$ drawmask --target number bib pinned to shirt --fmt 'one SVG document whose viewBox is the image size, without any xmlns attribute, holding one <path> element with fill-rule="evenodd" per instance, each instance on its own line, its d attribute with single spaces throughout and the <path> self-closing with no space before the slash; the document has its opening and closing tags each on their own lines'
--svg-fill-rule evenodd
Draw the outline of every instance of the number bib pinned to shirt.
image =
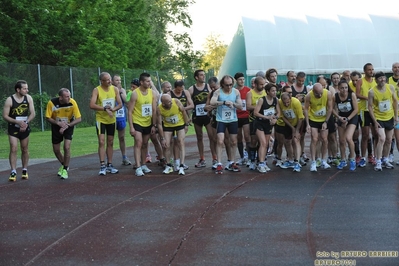
<svg viewBox="0 0 399 266">
<path fill-rule="evenodd" d="M 205 108 L 205 104 L 200 104 L 196 105 L 196 116 L 205 116 L 207 114 L 204 108 Z"/>
</svg>

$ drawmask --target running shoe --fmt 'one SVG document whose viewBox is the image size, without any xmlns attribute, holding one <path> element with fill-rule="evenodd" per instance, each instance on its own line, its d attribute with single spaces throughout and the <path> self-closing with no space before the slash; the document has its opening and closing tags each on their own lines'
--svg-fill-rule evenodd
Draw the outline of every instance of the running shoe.
<svg viewBox="0 0 399 266">
<path fill-rule="evenodd" d="M 105 176 L 106 174 L 106 168 L 108 168 L 104 165 L 101 165 L 99 173 L 99 175 Z"/>
<path fill-rule="evenodd" d="M 366 166 L 366 162 L 365 158 L 361 158 L 360 162 L 359 162 L 358 166 L 362 168 Z"/>
<path fill-rule="evenodd" d="M 179 167 L 179 173 L 177 174 L 181 175 L 185 175 L 184 168 L 182 165 Z"/>
<path fill-rule="evenodd" d="M 356 169 L 356 162 L 353 160 L 350 161 L 350 166 L 349 170 L 351 171 L 355 171 Z"/>
<path fill-rule="evenodd" d="M 28 174 L 27 170 L 22 170 L 22 174 L 21 178 L 24 179 L 28 179 L 29 177 L 28 178 Z"/>
<path fill-rule="evenodd" d="M 132 164 L 127 157 L 125 157 L 122 162 L 122 165 L 127 166 Z"/>
<path fill-rule="evenodd" d="M 215 169 L 215 174 L 223 174 L 223 168 L 222 164 L 218 164 L 216 170 Z"/>
<path fill-rule="evenodd" d="M 337 166 L 342 162 L 340 160 L 336 158 L 332 158 L 331 163 L 333 165 Z"/>
<path fill-rule="evenodd" d="M 388 161 L 388 162 L 392 164 L 393 162 L 394 164 L 394 154 L 389 154 Z"/>
<path fill-rule="evenodd" d="M 184 170 L 188 170 L 189 168 L 189 166 L 185 164 L 180 164 L 183 165 Z"/>
<path fill-rule="evenodd" d="M 300 165 L 302 166 L 306 166 L 307 164 L 307 162 L 301 157 L 299 161 Z"/>
<path fill-rule="evenodd" d="M 359 164 L 361 160 L 361 156 L 359 155 L 357 155 L 355 159 L 356 163 L 356 165 L 360 165 Z"/>
<path fill-rule="evenodd" d="M 60 177 L 62 179 L 68 179 L 68 171 L 65 169 L 63 169 L 61 174 Z"/>
<path fill-rule="evenodd" d="M 147 154 L 146 159 L 146 163 L 152 163 L 152 159 L 150 154 Z"/>
<path fill-rule="evenodd" d="M 370 155 L 368 157 L 368 163 L 373 164 L 371 165 L 376 165 L 376 161 L 374 156 Z"/>
<path fill-rule="evenodd" d="M 300 172 L 301 171 L 301 167 L 299 163 L 297 162 L 293 164 L 295 164 L 295 165 L 293 169 L 294 172 Z"/>
<path fill-rule="evenodd" d="M 265 164 L 265 168 L 267 172 L 271 171 L 271 170 L 268 166 L 266 161 Z"/>
<path fill-rule="evenodd" d="M 321 158 L 317 158 L 316 161 L 316 167 L 318 168 L 322 165 L 322 161 Z"/>
<path fill-rule="evenodd" d="M 106 172 L 108 173 L 115 174 L 119 172 L 119 170 L 118 170 L 115 168 L 114 168 L 112 164 L 108 164 L 108 166 L 106 168 Z"/>
<path fill-rule="evenodd" d="M 165 170 L 164 168 L 163 174 L 169 174 L 173 172 L 173 170 L 172 166 L 166 165 Z"/>
<path fill-rule="evenodd" d="M 324 160 L 321 166 L 322 169 L 329 169 L 332 167 L 326 162 Z"/>
<path fill-rule="evenodd" d="M 310 168 L 310 171 L 313 172 L 317 172 L 317 168 L 316 161 L 312 161 Z"/>
<path fill-rule="evenodd" d="M 382 163 L 382 167 L 384 167 L 388 169 L 393 169 L 394 167 L 387 159 L 383 162 Z"/>
<path fill-rule="evenodd" d="M 308 162 L 309 160 L 309 159 L 304 152 L 301 157 L 302 157 L 305 162 Z"/>
<path fill-rule="evenodd" d="M 282 169 L 294 168 L 295 167 L 295 163 L 294 162 L 286 161 L 280 166 Z"/>
<path fill-rule="evenodd" d="M 255 170 L 256 168 L 256 163 L 255 162 L 251 162 L 250 167 L 249 165 L 249 170 Z"/>
<path fill-rule="evenodd" d="M 261 173 L 266 173 L 266 171 L 267 173 L 266 168 L 264 163 L 260 163 L 257 168 L 257 170 Z"/>
<path fill-rule="evenodd" d="M 12 171 L 9 177 L 9 181 L 11 182 L 15 182 L 17 180 L 17 176 L 16 172 L 13 171 L 13 173 Z"/>
<path fill-rule="evenodd" d="M 225 164 L 224 170 L 234 171 L 233 170 L 232 166 L 231 168 L 232 163 L 233 162 L 229 161 Z"/>
<path fill-rule="evenodd" d="M 376 164 L 374 168 L 375 171 L 382 171 L 382 166 L 381 162 L 376 162 Z"/>
<path fill-rule="evenodd" d="M 232 171 L 235 172 L 240 172 L 241 170 L 236 163 L 232 163 L 231 166 Z"/>
<path fill-rule="evenodd" d="M 212 169 L 214 170 L 218 167 L 217 166 L 219 163 L 216 161 L 217 162 L 212 165 Z"/>
<path fill-rule="evenodd" d="M 142 165 L 141 168 L 144 173 L 147 174 L 152 172 L 146 165 Z"/>
<path fill-rule="evenodd" d="M 346 168 L 347 164 L 346 160 L 341 160 L 337 167 L 337 169 L 342 170 L 345 166 Z"/>
<path fill-rule="evenodd" d="M 202 159 L 201 158 L 197 164 L 195 164 L 196 169 L 197 168 L 199 168 L 206 167 L 206 163 L 205 160 Z"/>
<path fill-rule="evenodd" d="M 62 172 L 64 168 L 64 167 L 62 164 L 58 170 L 58 171 L 57 175 L 60 176 L 61 176 Z"/>
<path fill-rule="evenodd" d="M 166 158 L 161 158 L 158 162 L 158 166 L 160 166 L 164 168 L 166 167 L 167 163 Z"/>
<path fill-rule="evenodd" d="M 141 167 L 138 167 L 135 171 L 135 175 L 138 176 L 144 176 L 145 175 Z"/>
<path fill-rule="evenodd" d="M 275 162 L 276 167 L 279 167 L 284 168 L 282 167 L 283 165 L 283 164 L 281 160 L 277 159 L 276 164 Z"/>
</svg>

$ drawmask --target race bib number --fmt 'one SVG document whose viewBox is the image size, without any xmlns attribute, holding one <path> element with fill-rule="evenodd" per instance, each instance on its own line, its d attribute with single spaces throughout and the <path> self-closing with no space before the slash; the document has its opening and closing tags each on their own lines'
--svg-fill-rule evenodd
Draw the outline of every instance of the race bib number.
<svg viewBox="0 0 399 266">
<path fill-rule="evenodd" d="M 242 108 L 243 106 L 242 111 L 246 111 L 247 110 L 246 107 L 246 100 L 242 100 Z"/>
<path fill-rule="evenodd" d="M 287 109 L 289 110 L 284 110 L 283 113 L 284 117 L 286 117 L 288 119 L 295 119 L 296 117 L 295 112 L 291 109 Z"/>
<path fill-rule="evenodd" d="M 145 117 L 152 116 L 152 105 L 150 104 L 143 104 L 142 107 L 142 116 Z"/>
<path fill-rule="evenodd" d="M 265 116 L 270 116 L 275 114 L 275 109 L 273 106 L 272 108 L 266 109 L 265 109 L 263 113 L 264 113 Z"/>
<path fill-rule="evenodd" d="M 323 108 L 316 111 L 314 112 L 316 113 L 314 113 L 316 117 L 321 117 L 326 116 L 326 107 L 323 107 Z"/>
<path fill-rule="evenodd" d="M 59 122 L 63 122 L 68 123 L 68 118 L 66 117 L 56 117 L 56 121 Z"/>
<path fill-rule="evenodd" d="M 102 101 L 103 107 L 108 107 L 108 105 L 111 109 L 114 108 L 115 104 L 115 99 L 111 98 L 107 99 L 105 99 Z"/>
<path fill-rule="evenodd" d="M 234 112 L 236 111 L 230 108 L 223 108 L 222 111 L 222 119 L 225 120 L 229 120 L 233 119 L 233 112 Z"/>
<path fill-rule="evenodd" d="M 206 112 L 204 108 L 205 108 L 205 104 L 198 104 L 196 107 L 196 116 L 205 116 L 206 114 Z"/>
<path fill-rule="evenodd" d="M 344 103 L 338 103 L 338 110 L 341 112 L 348 112 L 352 110 L 351 104 L 348 102 Z"/>
<path fill-rule="evenodd" d="M 15 119 L 18 121 L 27 121 L 27 118 L 29 117 L 25 116 L 17 116 Z M 17 128 L 20 128 L 20 125 L 19 124 L 15 124 L 16 129 Z"/>
<path fill-rule="evenodd" d="M 389 100 L 387 100 L 379 102 L 379 111 L 382 112 L 386 112 L 390 110 L 391 109 L 391 105 Z"/>
<path fill-rule="evenodd" d="M 177 115 L 172 115 L 174 116 L 166 117 L 165 116 L 165 121 L 168 123 L 172 124 L 176 124 L 180 121 L 179 120 Z"/>
<path fill-rule="evenodd" d="M 116 111 L 116 117 L 121 118 L 125 117 L 125 110 L 123 106 L 122 108 Z"/>
</svg>

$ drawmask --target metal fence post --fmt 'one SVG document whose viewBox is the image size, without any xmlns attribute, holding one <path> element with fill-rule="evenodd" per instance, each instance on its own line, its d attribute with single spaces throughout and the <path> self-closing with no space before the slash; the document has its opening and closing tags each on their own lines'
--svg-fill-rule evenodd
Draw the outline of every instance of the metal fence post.
<svg viewBox="0 0 399 266">
<path fill-rule="evenodd" d="M 71 97 L 74 98 L 74 92 L 73 81 L 73 77 L 72 68 L 71 67 L 69 68 L 70 72 L 70 83 Z"/>
<path fill-rule="evenodd" d="M 39 88 L 40 102 L 40 106 L 41 122 L 41 127 L 42 133 L 44 130 L 44 125 L 43 110 L 42 93 L 41 75 L 40 66 L 40 64 L 37 65 L 38 69 L 38 84 Z"/>
</svg>

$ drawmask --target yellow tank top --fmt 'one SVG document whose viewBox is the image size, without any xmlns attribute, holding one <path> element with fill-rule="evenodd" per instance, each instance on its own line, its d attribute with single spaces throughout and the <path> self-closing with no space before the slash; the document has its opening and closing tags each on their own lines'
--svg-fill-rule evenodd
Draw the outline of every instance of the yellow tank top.
<svg viewBox="0 0 399 266">
<path fill-rule="evenodd" d="M 115 87 L 111 85 L 108 90 L 109 91 L 104 91 L 104 89 L 100 86 L 97 87 L 98 93 L 98 97 L 96 103 L 96 104 L 104 107 L 107 106 L 111 106 L 111 108 L 114 108 L 116 103 Z M 104 124 L 111 124 L 116 122 L 116 118 L 114 114 L 111 118 L 109 115 L 106 111 L 96 111 L 96 121 L 97 121 Z"/>
<path fill-rule="evenodd" d="M 388 80 L 388 84 L 393 85 L 393 87 L 394 87 L 397 98 L 399 99 L 399 88 L 398 83 L 394 81 L 392 75 Z M 398 115 L 399 113 L 399 107 L 398 109 Z M 399 101 L 398 103 L 398 108 L 399 106 Z"/>
<path fill-rule="evenodd" d="M 147 93 L 148 94 L 144 95 L 143 94 L 139 88 L 134 91 L 136 91 L 138 96 L 137 99 L 136 103 L 134 107 L 132 118 L 134 123 L 139 125 L 143 127 L 147 127 L 151 126 L 152 122 L 152 117 L 153 113 L 152 106 L 153 98 L 153 94 L 151 88 L 147 89 Z"/>
<path fill-rule="evenodd" d="M 327 108 L 328 94 L 328 90 L 324 89 L 323 88 L 323 92 L 321 98 L 317 98 L 314 96 L 313 89 L 310 93 L 310 104 L 308 113 L 309 115 L 309 120 L 316 122 L 322 122 L 326 121 Z"/>
<path fill-rule="evenodd" d="M 374 94 L 373 107 L 374 115 L 376 119 L 376 120 L 383 121 L 387 121 L 393 118 L 394 114 L 394 110 L 392 106 L 393 102 L 392 97 L 392 92 L 391 92 L 389 84 L 385 84 L 385 91 L 383 92 L 379 91 L 376 86 L 373 89 Z"/>
<path fill-rule="evenodd" d="M 170 109 L 165 109 L 160 103 L 158 106 L 160 110 L 164 127 L 176 127 L 184 125 L 184 119 L 183 115 L 179 109 L 179 108 L 176 102 L 176 99 L 172 99 L 172 104 Z"/>
<path fill-rule="evenodd" d="M 279 99 L 279 104 L 282 116 L 283 116 L 289 121 L 292 126 L 296 126 L 298 122 L 298 119 L 303 119 L 304 117 L 302 106 L 301 102 L 296 98 L 292 96 L 290 106 L 285 106 L 282 101 L 283 100 Z M 284 120 L 280 117 L 277 121 L 277 125 L 281 126 L 285 126 L 285 124 Z"/>
<path fill-rule="evenodd" d="M 372 82 L 368 82 L 363 76 L 362 80 L 362 84 L 360 94 L 363 96 L 368 97 L 368 94 L 369 90 L 373 88 L 377 85 L 373 77 Z M 368 101 L 363 99 L 359 99 L 359 101 L 358 105 L 359 111 L 368 111 Z"/>
<path fill-rule="evenodd" d="M 266 91 L 264 90 L 259 94 L 255 92 L 254 91 L 256 90 L 251 90 L 251 97 L 252 103 L 250 104 L 254 107 L 255 107 L 259 99 L 266 95 Z M 249 117 L 249 121 L 251 122 L 255 120 L 256 119 L 253 113 L 253 111 L 251 111 Z"/>
</svg>

